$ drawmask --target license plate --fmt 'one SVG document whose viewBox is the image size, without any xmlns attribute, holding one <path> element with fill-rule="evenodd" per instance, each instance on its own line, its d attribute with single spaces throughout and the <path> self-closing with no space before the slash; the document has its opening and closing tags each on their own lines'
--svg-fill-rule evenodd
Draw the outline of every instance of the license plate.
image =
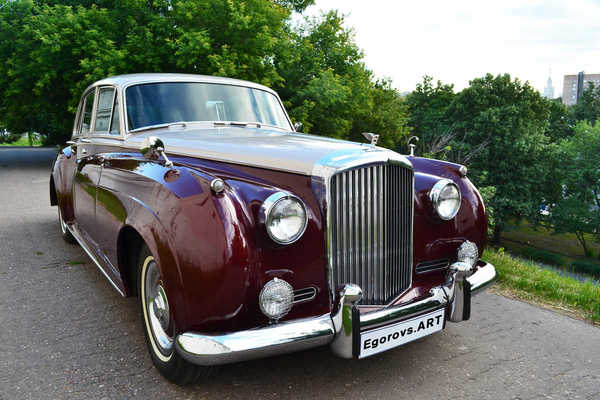
<svg viewBox="0 0 600 400">
<path fill-rule="evenodd" d="M 379 353 L 415 340 L 442 330 L 444 323 L 444 309 L 440 309 L 435 311 L 409 320 L 363 332 L 361 332 L 360 349 L 359 358 L 364 358 Z"/>
</svg>

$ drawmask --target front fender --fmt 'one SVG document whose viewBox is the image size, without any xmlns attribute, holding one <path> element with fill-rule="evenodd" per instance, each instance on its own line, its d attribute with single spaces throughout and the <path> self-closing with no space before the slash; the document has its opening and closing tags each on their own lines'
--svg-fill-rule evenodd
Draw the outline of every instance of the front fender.
<svg viewBox="0 0 600 400">
<path fill-rule="evenodd" d="M 111 259 L 118 264 L 118 236 L 129 227 L 135 230 L 142 238 L 156 258 L 178 329 L 188 329 L 188 326 L 231 319 L 243 311 L 251 274 L 251 254 L 252 236 L 249 232 L 250 220 L 248 211 L 229 184 L 223 193 L 216 194 L 211 191 L 210 183 L 215 176 L 198 169 L 177 165 L 173 170 L 143 158 L 108 155 L 109 164 L 102 173 L 98 193 L 98 218 L 104 235 L 108 236 L 115 246 Z M 119 265 L 121 277 L 126 281 L 127 272 L 124 265 Z"/>
</svg>

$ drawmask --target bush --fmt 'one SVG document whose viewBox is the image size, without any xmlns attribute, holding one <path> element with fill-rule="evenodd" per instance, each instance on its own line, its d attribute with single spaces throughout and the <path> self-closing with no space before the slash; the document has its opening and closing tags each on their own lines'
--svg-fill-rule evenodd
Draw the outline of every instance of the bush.
<svg viewBox="0 0 600 400">
<path fill-rule="evenodd" d="M 580 260 L 572 263 L 571 266 L 576 272 L 583 273 L 593 276 L 600 279 L 600 265 L 590 261 Z"/>
<path fill-rule="evenodd" d="M 526 248 L 520 253 L 527 258 L 544 263 L 559 266 L 565 266 L 566 264 L 565 260 L 560 255 L 547 251 L 530 248 Z"/>
<path fill-rule="evenodd" d="M 0 131 L 0 144 L 7 143 L 7 144 L 16 142 L 16 141 L 20 139 L 22 135 L 20 134 L 11 134 L 6 132 L 2 133 Z"/>
</svg>

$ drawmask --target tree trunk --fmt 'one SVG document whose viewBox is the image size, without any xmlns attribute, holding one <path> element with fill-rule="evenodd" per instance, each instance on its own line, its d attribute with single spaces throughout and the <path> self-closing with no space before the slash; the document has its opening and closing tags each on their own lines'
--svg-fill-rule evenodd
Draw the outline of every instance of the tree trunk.
<svg viewBox="0 0 600 400">
<path fill-rule="evenodd" d="M 498 224 L 494 226 L 494 227 L 492 239 L 492 244 L 496 245 L 500 243 L 501 229 L 499 225 Z"/>
<path fill-rule="evenodd" d="M 587 257 L 589 253 L 588 252 L 587 246 L 585 240 L 584 234 L 579 232 L 575 232 L 576 236 L 582 246 L 584 250 L 584 255 Z"/>
</svg>

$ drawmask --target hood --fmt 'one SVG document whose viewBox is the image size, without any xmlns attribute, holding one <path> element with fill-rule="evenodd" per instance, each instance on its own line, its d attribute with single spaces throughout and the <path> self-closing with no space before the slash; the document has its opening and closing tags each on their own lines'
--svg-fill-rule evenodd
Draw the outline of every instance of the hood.
<svg viewBox="0 0 600 400">
<path fill-rule="evenodd" d="M 139 149 L 147 136 L 157 136 L 164 142 L 166 154 L 181 155 L 283 171 L 312 176 L 329 176 L 336 170 L 366 163 L 381 161 L 395 160 L 413 168 L 406 158 L 396 153 L 380 147 L 317 136 L 276 130 L 241 127 L 220 127 L 216 128 L 186 128 L 175 130 L 164 129 L 138 133 L 129 136 L 124 145 Z"/>
</svg>

